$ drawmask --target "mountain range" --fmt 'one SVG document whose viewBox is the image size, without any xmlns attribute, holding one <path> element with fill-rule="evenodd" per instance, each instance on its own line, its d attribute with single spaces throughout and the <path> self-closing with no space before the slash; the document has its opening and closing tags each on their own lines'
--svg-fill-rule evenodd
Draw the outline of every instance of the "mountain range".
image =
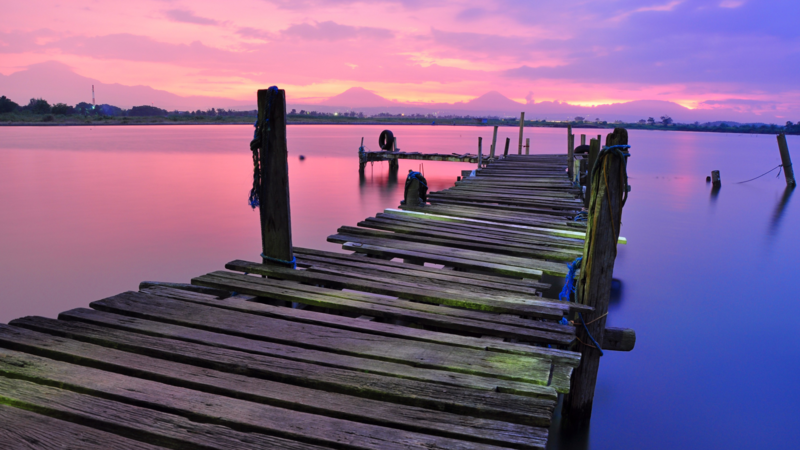
<svg viewBox="0 0 800 450">
<path fill-rule="evenodd" d="M 390 100 L 361 87 L 353 87 L 342 93 L 320 101 L 307 99 L 288 100 L 287 108 L 311 110 L 326 112 L 360 111 L 369 114 L 385 112 L 396 114 L 433 113 L 441 115 L 503 116 L 518 117 L 523 110 L 527 119 L 565 120 L 580 116 L 590 120 L 599 119 L 609 121 L 621 120 L 628 122 L 653 117 L 657 120 L 666 114 L 678 122 L 733 120 L 741 122 L 755 121 L 762 122 L 776 119 L 726 111 L 693 110 L 669 101 L 643 100 L 587 107 L 555 101 L 551 102 L 525 103 L 516 102 L 496 91 L 491 91 L 465 102 L 447 103 L 416 103 Z M 147 86 L 129 86 L 115 83 L 111 84 L 80 75 L 63 63 L 51 61 L 34 65 L 10 75 L 0 75 L 0 95 L 5 95 L 20 104 L 27 104 L 29 98 L 43 98 L 52 103 L 60 102 L 72 105 L 91 101 L 91 89 L 94 84 L 98 104 L 105 103 L 125 108 L 147 104 L 170 110 L 191 110 L 215 108 L 246 110 L 256 109 L 255 101 L 206 96 L 182 96 Z"/>
</svg>

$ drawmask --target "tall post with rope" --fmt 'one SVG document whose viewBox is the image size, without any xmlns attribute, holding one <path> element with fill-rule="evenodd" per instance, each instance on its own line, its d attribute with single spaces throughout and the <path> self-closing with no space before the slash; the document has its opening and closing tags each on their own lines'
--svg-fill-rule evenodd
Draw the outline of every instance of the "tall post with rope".
<svg viewBox="0 0 800 450">
<path fill-rule="evenodd" d="M 600 345 L 603 341 L 614 266 L 621 223 L 622 209 L 627 198 L 628 187 L 627 180 L 628 135 L 625 129 L 617 128 L 606 138 L 606 145 L 599 153 L 592 171 L 588 221 L 581 270 L 576 284 L 577 302 L 593 307 L 593 311 L 576 317 L 576 339 L 581 355 L 581 363 L 572 373 L 570 394 L 564 400 L 562 412 L 570 428 L 580 428 L 586 425 L 590 420 L 600 358 L 603 353 Z"/>
<path fill-rule="evenodd" d="M 292 246 L 288 170 L 288 153 L 286 133 L 286 102 L 285 91 L 274 87 L 264 90 L 259 90 L 257 94 L 258 116 L 254 138 L 251 144 L 254 162 L 254 182 L 250 200 L 251 207 L 260 207 L 260 214 L 262 245 L 262 263 L 292 267 L 296 267 Z"/>
</svg>

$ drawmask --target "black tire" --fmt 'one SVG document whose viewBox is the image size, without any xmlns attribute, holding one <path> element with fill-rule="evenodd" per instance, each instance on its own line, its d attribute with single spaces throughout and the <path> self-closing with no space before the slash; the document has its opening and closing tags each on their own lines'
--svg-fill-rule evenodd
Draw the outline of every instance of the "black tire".
<svg viewBox="0 0 800 450">
<path fill-rule="evenodd" d="M 389 130 L 385 130 L 380 133 L 379 139 L 379 147 L 383 150 L 390 151 L 392 148 L 394 142 L 394 138 L 393 133 Z"/>
<path fill-rule="evenodd" d="M 574 149 L 574 154 L 588 154 L 589 152 L 590 146 L 588 145 L 580 145 Z"/>
</svg>

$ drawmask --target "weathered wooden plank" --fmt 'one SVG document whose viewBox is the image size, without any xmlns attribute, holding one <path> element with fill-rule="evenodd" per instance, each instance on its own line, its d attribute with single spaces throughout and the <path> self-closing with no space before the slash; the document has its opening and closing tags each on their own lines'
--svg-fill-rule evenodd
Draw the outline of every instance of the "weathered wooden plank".
<svg viewBox="0 0 800 450">
<path fill-rule="evenodd" d="M 509 283 L 505 283 L 502 279 L 491 281 L 468 277 L 469 273 L 437 268 L 435 272 L 428 272 L 420 270 L 415 270 L 409 264 L 397 263 L 400 267 L 373 263 L 374 258 L 366 258 L 361 255 L 355 256 L 348 259 L 342 258 L 334 258 L 312 255 L 298 255 L 298 267 L 305 268 L 322 265 L 353 269 L 386 276 L 418 280 L 423 283 L 444 283 L 450 286 L 466 289 L 473 289 L 477 292 L 506 293 L 513 293 L 517 295 L 534 296 L 539 292 L 533 285 L 523 285 L 511 282 L 517 280 L 509 279 Z M 547 289 L 543 285 L 540 289 Z"/>
<path fill-rule="evenodd" d="M 528 320 L 525 327 L 502 323 L 497 319 L 493 322 L 484 322 L 478 317 L 468 317 L 445 314 L 445 309 L 454 309 L 376 297 L 366 301 L 362 301 L 365 296 L 341 291 L 335 296 L 312 292 L 308 289 L 294 290 L 290 283 L 301 288 L 301 284 L 245 276 L 223 277 L 206 276 L 198 278 L 199 282 L 228 287 L 232 290 L 246 294 L 366 315 L 391 319 L 399 319 L 447 330 L 455 330 L 479 335 L 484 334 L 513 338 L 528 342 L 562 345 L 570 345 L 574 339 L 574 328 L 556 328 L 554 324 L 533 320 Z M 364 330 L 365 326 L 362 322 L 349 320 L 350 318 L 317 313 L 287 312 L 285 308 L 259 304 L 258 308 L 266 308 L 272 311 L 271 316 L 279 315 L 283 318 L 294 317 L 306 315 L 315 317 L 313 322 L 328 325 L 335 324 L 340 328 Z M 379 323 L 368 328 L 379 334 L 411 336 L 413 333 L 406 331 L 405 327 L 397 328 L 388 324 Z M 227 302 L 195 300 L 213 306 L 233 307 L 228 305 L 238 304 L 249 309 L 257 308 L 252 302 L 243 302 L 237 298 Z M 245 280 L 246 277 L 255 281 Z M 516 322 L 521 323 L 523 318 Z"/>
<path fill-rule="evenodd" d="M 543 217 L 554 211 L 553 209 L 545 210 L 537 207 L 521 206 L 501 201 L 492 201 L 484 202 L 471 200 L 467 197 L 459 199 L 437 196 L 433 196 L 428 199 L 430 206 L 441 207 L 446 207 L 451 206 L 458 207 L 460 206 L 478 208 L 490 212 L 510 212 L 526 214 L 539 214 Z M 549 215 L 563 221 L 568 219 L 571 215 L 569 214 L 561 214 L 562 210 L 556 215 Z"/>
<path fill-rule="evenodd" d="M 367 263 L 378 268 L 388 267 L 401 268 L 417 272 L 425 273 L 425 277 L 438 277 L 443 275 L 449 277 L 459 277 L 464 279 L 484 281 L 492 283 L 498 283 L 507 286 L 540 289 L 549 289 L 550 284 L 544 283 L 529 279 L 512 278 L 500 275 L 474 273 L 470 273 L 438 268 L 421 266 L 413 266 L 399 262 L 372 258 L 365 258 L 364 255 L 355 255 L 347 253 L 331 252 L 297 247 L 295 251 L 299 254 L 307 256 L 322 256 L 339 260 L 358 261 L 363 263 Z"/>
<path fill-rule="evenodd" d="M 491 220 L 476 219 L 468 217 L 460 217 L 449 215 L 444 215 L 435 213 L 430 209 L 426 212 L 408 210 L 386 209 L 383 214 L 400 215 L 404 214 L 423 219 L 435 221 L 456 222 L 474 224 L 478 224 L 486 226 L 493 226 L 524 230 L 541 234 L 557 236 L 576 239 L 585 239 L 585 232 L 581 232 L 557 229 L 540 226 L 536 226 L 513 223 L 500 222 Z"/>
<path fill-rule="evenodd" d="M 92 303 L 92 308 L 118 313 L 122 313 L 151 320 L 157 320 L 250 338 L 347 355 L 405 364 L 417 367 L 546 385 L 551 363 L 547 359 L 522 356 L 506 357 L 483 351 L 434 343 L 384 336 L 305 323 L 291 322 L 261 315 L 246 313 L 132 292 L 122 294 Z"/>
<path fill-rule="evenodd" d="M 9 350 L 1 349 L 0 354 L 0 373 L 7 377 L 20 378 L 42 384 L 57 385 L 61 388 L 135 405 L 148 407 L 179 415 L 203 422 L 232 427 L 247 432 L 257 432 L 313 444 L 358 449 L 398 449 L 439 447 L 456 449 L 493 448 L 497 447 L 366 424 L 295 411 L 247 401 L 220 396 L 62 362 Z"/>
<path fill-rule="evenodd" d="M 335 292 L 342 298 L 347 299 L 351 298 L 378 304 L 384 304 L 401 305 L 405 308 L 440 315 L 517 327 L 548 331 L 561 334 L 574 335 L 574 328 L 569 325 L 564 325 L 554 322 L 524 318 L 515 315 L 490 313 L 415 302 L 409 302 L 383 296 L 376 296 L 354 292 L 333 290 L 303 284 L 272 279 L 267 279 L 274 283 L 283 283 L 297 287 L 297 291 L 314 293 L 318 290 L 326 292 Z M 318 313 L 312 311 L 298 310 L 291 308 L 282 308 L 278 311 L 288 320 L 309 321 L 318 321 L 329 326 L 343 327 L 382 334 L 389 333 L 395 333 L 402 336 L 409 336 L 404 327 L 397 330 L 393 328 L 385 330 L 365 325 L 356 321 L 352 323 L 350 317 Z M 188 293 L 184 291 L 166 288 L 149 288 L 141 291 L 149 294 L 216 305 L 226 305 L 234 301 L 240 301 L 248 295 L 239 295 L 227 302 L 221 302 L 216 297 L 208 296 L 199 299 L 198 294 Z M 487 327 L 494 326 L 487 323 Z"/>
<path fill-rule="evenodd" d="M 494 300 L 462 293 L 458 295 L 447 295 L 443 292 L 377 283 L 358 278 L 342 277 L 305 270 L 295 270 L 266 266 L 251 262 L 236 260 L 225 265 L 230 270 L 268 276 L 269 277 L 307 283 L 318 284 L 337 289 L 352 289 L 377 294 L 395 296 L 418 301 L 492 312 L 555 318 L 555 310 L 570 309 L 582 310 L 587 306 L 571 303 L 561 303 L 536 297 L 524 298 L 504 295 L 502 300 Z M 213 276 L 232 277 L 230 273 L 221 271 L 208 274 Z M 192 281 L 200 285 L 207 285 L 199 277 Z"/>
<path fill-rule="evenodd" d="M 577 199 L 579 195 L 576 189 L 571 192 L 561 189 L 520 188 L 512 188 L 503 186 L 499 186 L 486 183 L 482 184 L 457 182 L 455 186 L 438 192 L 486 192 L 490 192 L 496 194 L 507 194 L 523 196 L 524 195 L 531 195 L 544 197 L 570 199 Z"/>
<path fill-rule="evenodd" d="M 451 188 L 443 190 L 430 192 L 429 195 L 444 196 L 459 198 L 464 197 L 475 200 L 480 199 L 488 199 L 494 201 L 500 201 L 513 202 L 519 204 L 533 203 L 563 208 L 575 208 L 580 209 L 583 201 L 573 198 L 556 197 L 547 195 L 538 195 L 532 192 L 518 193 L 498 193 L 493 190 L 486 190 L 480 191 L 476 190 L 470 191 L 463 191 L 457 188 Z"/>
<path fill-rule="evenodd" d="M 437 214 L 468 218 L 497 221 L 497 222 L 531 226 L 546 227 L 560 229 L 567 227 L 566 223 L 575 213 L 578 209 L 545 209 L 532 213 L 523 213 L 511 211 L 493 210 L 480 207 L 480 205 L 470 206 L 441 203 L 436 205 L 418 206 L 411 206 L 401 205 L 401 209 L 405 211 L 416 211 L 431 214 Z"/>
<path fill-rule="evenodd" d="M 16 334 L 5 333 L 5 340 L 41 356 L 46 354 L 61 359 L 68 359 L 72 363 L 204 392 L 347 420 L 496 445 L 523 448 L 528 445 L 522 439 L 527 435 L 543 438 L 547 431 L 540 428 L 476 418 L 333 393 L 203 368 L 86 343 L 81 341 L 106 340 L 107 345 L 113 344 L 104 335 L 106 328 L 75 322 L 67 322 L 29 316 L 14 323 L 27 329 L 15 329 Z M 243 437 L 240 433 L 217 426 L 194 426 L 183 418 L 156 412 L 135 411 L 139 408 L 114 402 L 109 406 L 102 405 L 108 400 L 97 400 L 83 395 L 78 404 L 88 411 L 104 411 L 99 418 L 115 426 L 126 427 L 167 436 L 177 440 L 202 445 L 204 435 L 213 434 L 212 447 L 225 448 L 300 448 L 303 444 L 265 436 L 253 435 L 253 442 L 235 443 Z M 131 421 L 130 416 L 146 418 Z M 109 414 L 105 411 L 117 412 L 122 414 Z"/>
<path fill-rule="evenodd" d="M 482 271 L 525 278 L 539 278 L 543 274 L 541 270 L 509 265 L 484 262 L 479 260 L 445 256 L 435 253 L 419 252 L 390 246 L 365 244 L 343 240 L 342 249 L 360 253 L 395 258 L 401 258 L 446 265 L 461 269 Z"/>
<path fill-rule="evenodd" d="M 571 261 L 580 256 L 579 252 L 533 245 L 511 244 L 506 242 L 482 239 L 478 240 L 453 239 L 445 232 L 428 231 L 413 233 L 387 233 L 361 229 L 354 227 L 343 226 L 336 231 L 341 235 L 362 236 L 392 239 L 458 248 L 469 250 L 482 251 L 520 257 L 539 258 L 560 261 Z M 360 226 L 365 223 L 360 221 Z"/>
<path fill-rule="evenodd" d="M 13 399 L 9 394 L 8 384 L 32 384 L 22 381 L 0 379 L 0 398 L 5 403 L 12 403 L 18 407 L 7 406 L 0 403 L 0 446 L 6 450 L 106 450 L 110 448 L 121 450 L 157 450 L 162 448 L 157 446 L 139 442 L 86 426 L 55 419 L 19 408 L 27 406 Z M 52 388 L 40 387 L 44 390 L 55 390 Z"/>
<path fill-rule="evenodd" d="M 217 297 L 226 297 L 230 295 L 230 293 L 225 291 L 215 290 L 214 289 L 200 286 L 196 286 L 185 283 L 149 281 L 144 281 L 139 284 L 139 290 L 143 289 L 157 287 L 162 287 L 178 289 L 216 296 Z"/>
<path fill-rule="evenodd" d="M 490 264 L 528 269 L 556 276 L 566 276 L 568 270 L 566 265 L 562 262 L 553 262 L 530 258 L 502 255 L 487 251 L 480 251 L 449 247 L 445 245 L 437 245 L 419 242 L 405 242 L 382 237 L 362 236 L 337 234 L 328 237 L 328 241 L 342 244 L 350 242 L 378 247 L 385 247 L 409 251 L 420 254 L 429 254 L 439 258 L 450 258 L 462 260 L 469 260 L 488 265 Z M 417 259 L 428 260 L 424 258 Z"/>
<path fill-rule="evenodd" d="M 408 365 L 337 354 L 306 348 L 251 339 L 173 324 L 81 308 L 62 313 L 59 318 L 66 321 L 79 322 L 122 331 L 126 333 L 112 333 L 108 330 L 97 339 L 91 338 L 85 331 L 82 338 L 99 345 L 112 341 L 124 343 L 124 347 L 112 347 L 151 355 L 154 344 L 158 348 L 159 343 L 140 339 L 130 333 L 135 333 L 216 347 L 231 350 L 307 363 L 306 368 L 315 365 L 399 378 L 431 384 L 483 391 L 494 391 L 555 401 L 555 388 L 545 386 L 413 367 Z M 415 394 L 428 398 L 425 390 Z M 138 341 L 138 346 L 131 350 L 130 345 Z M 188 351 L 203 347 L 187 347 Z M 438 396 L 429 401 L 434 404 Z M 506 342 L 497 344 L 501 346 L 507 346 Z M 331 392 L 341 392 L 337 387 Z M 412 386 L 416 391 L 422 388 Z"/>
<path fill-rule="evenodd" d="M 555 236 L 525 229 L 505 227 L 502 225 L 489 227 L 485 224 L 465 222 L 458 222 L 438 221 L 412 215 L 378 213 L 375 218 L 367 218 L 367 223 L 375 220 L 382 221 L 386 223 L 399 224 L 416 227 L 422 229 L 433 229 L 478 237 L 487 236 L 493 239 L 511 239 L 524 243 L 529 243 L 582 251 L 584 243 L 583 239 Z"/>
<path fill-rule="evenodd" d="M 218 449 L 248 449 L 281 448 L 297 450 L 308 449 L 321 450 L 328 448 L 255 433 L 244 433 L 219 425 L 198 423 L 176 414 L 170 414 L 147 408 L 128 404 L 27 381 L 0 377 L 0 399 L 17 407 L 35 411 L 40 414 L 26 413 L 32 416 L 22 420 L 18 417 L 10 417 L 11 422 L 7 424 L 0 422 L 0 431 L 4 428 L 24 429 L 35 424 L 38 437 L 31 447 L 24 446 L 19 448 L 132 449 L 189 448 Z M 2 449 L 13 448 L 14 441 L 3 440 L 1 436 Z M 0 417 L 4 417 L 3 410 L 12 408 L 0 406 Z"/>
<path fill-rule="evenodd" d="M 446 330 L 454 330 L 476 334 L 488 334 L 519 339 L 528 342 L 562 345 L 569 345 L 575 339 L 573 334 L 556 333 L 533 326 L 523 327 L 501 324 L 496 322 L 488 324 L 479 320 L 422 311 L 418 308 L 410 308 L 389 306 L 376 302 L 366 302 L 347 299 L 343 296 L 333 297 L 295 290 L 269 283 L 253 283 L 232 278 L 207 276 L 198 278 L 198 282 L 229 287 L 237 292 L 291 302 L 390 319 L 398 319 Z M 362 328 L 362 324 L 354 322 L 347 329 Z M 398 334 L 396 330 L 387 328 L 386 333 Z M 216 302 L 216 305 L 226 305 L 233 302 Z M 385 324 L 375 325 L 378 329 Z M 325 314 L 322 318 L 331 315 Z"/>
</svg>

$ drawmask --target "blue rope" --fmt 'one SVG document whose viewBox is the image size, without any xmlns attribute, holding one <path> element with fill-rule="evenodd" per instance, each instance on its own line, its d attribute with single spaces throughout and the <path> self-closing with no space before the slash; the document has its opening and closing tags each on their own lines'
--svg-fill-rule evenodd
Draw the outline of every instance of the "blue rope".
<svg viewBox="0 0 800 450">
<path fill-rule="evenodd" d="M 577 257 L 573 263 L 568 264 L 568 274 L 567 274 L 564 287 L 559 295 L 559 299 L 563 301 L 571 301 L 572 294 L 574 291 L 575 273 L 580 266 L 582 261 L 582 257 Z M 581 313 L 579 311 L 579 317 L 584 328 L 588 336 L 603 357 L 603 353 L 601 347 L 590 333 Z M 563 325 L 568 325 L 569 321 L 564 317 L 558 322 Z"/>
<path fill-rule="evenodd" d="M 290 261 L 280 259 L 267 256 L 262 253 L 261 252 L 261 257 L 265 260 L 282 264 L 289 266 L 292 266 L 293 270 L 297 268 L 296 263 L 296 257 L 293 256 L 292 260 Z"/>
<path fill-rule="evenodd" d="M 259 126 L 258 120 L 256 120 L 253 140 L 251 141 L 250 145 L 253 156 L 254 171 L 253 176 L 253 185 L 250 192 L 248 202 L 252 209 L 260 207 L 260 196 L 262 183 L 265 181 L 261 179 L 261 162 L 258 151 L 261 147 L 265 156 L 268 152 L 268 141 L 262 142 L 262 130 Z M 267 126 L 267 135 L 270 131 L 269 124 L 269 114 L 271 110 L 272 101 L 278 90 L 277 86 L 272 86 L 268 89 L 269 93 L 268 102 L 263 126 Z"/>
<path fill-rule="evenodd" d="M 574 291 L 575 274 L 582 261 L 582 257 L 578 257 L 572 263 L 568 264 L 568 273 L 566 277 L 565 283 L 563 288 L 559 295 L 559 299 L 562 301 L 571 301 L 572 294 Z M 563 316 L 560 322 L 563 325 L 567 325 L 568 323 L 567 319 Z"/>
<path fill-rule="evenodd" d="M 574 216 L 573 221 L 578 222 L 583 222 L 588 220 L 588 211 L 580 211 L 579 213 Z"/>
<path fill-rule="evenodd" d="M 587 335 L 595 346 L 595 347 L 599 352 L 602 357 L 604 354 L 601 347 L 593 337 L 589 331 L 585 321 L 581 313 L 579 311 L 579 317 Z"/>
<path fill-rule="evenodd" d="M 416 175 L 423 175 L 419 172 L 413 171 L 410 171 L 408 176 L 407 179 L 411 179 L 416 177 Z M 426 187 L 427 188 L 428 187 L 426 183 L 425 183 L 420 179 L 418 178 L 419 183 Z"/>
</svg>

